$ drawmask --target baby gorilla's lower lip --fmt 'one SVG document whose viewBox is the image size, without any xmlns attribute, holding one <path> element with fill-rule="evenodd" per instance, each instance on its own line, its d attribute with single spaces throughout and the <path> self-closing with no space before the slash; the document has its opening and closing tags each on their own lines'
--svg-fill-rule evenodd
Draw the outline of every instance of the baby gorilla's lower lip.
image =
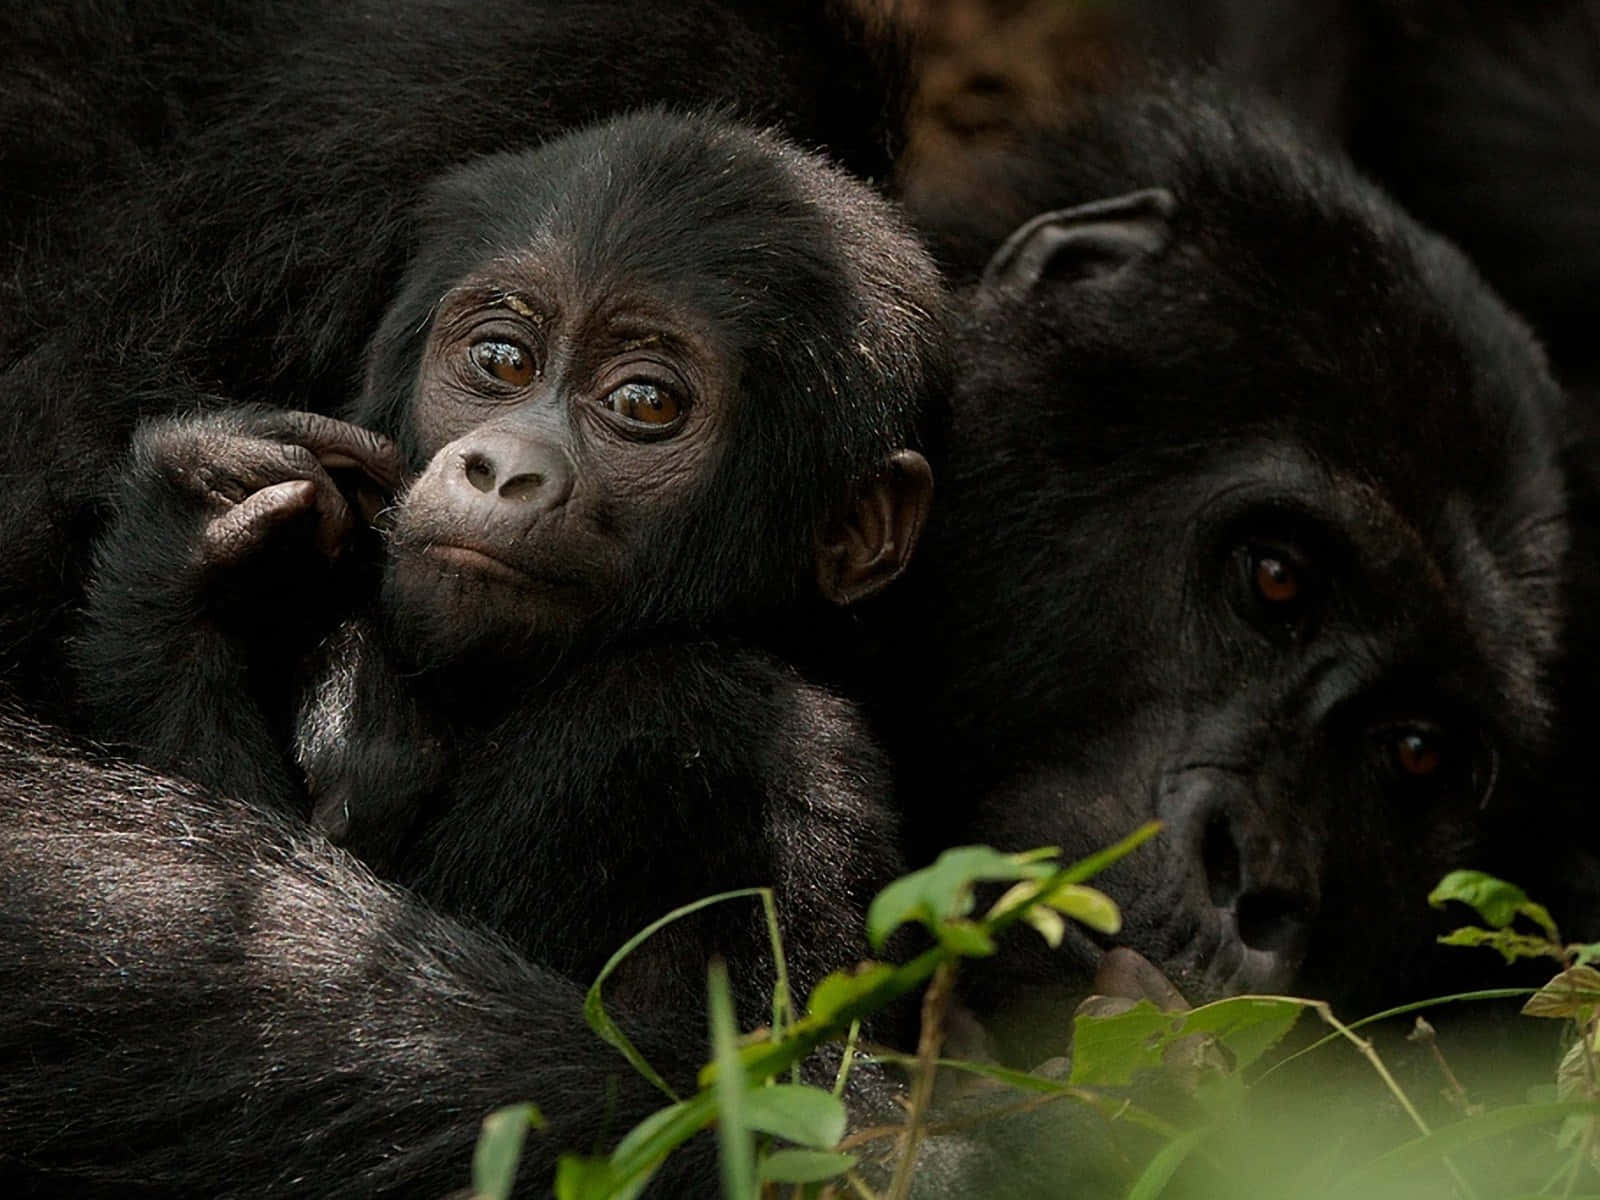
<svg viewBox="0 0 1600 1200">
<path fill-rule="evenodd" d="M 424 552 L 427 557 L 455 569 L 495 579 L 513 586 L 526 589 L 538 586 L 541 582 L 531 575 L 512 566 L 500 559 L 468 546 L 451 544 L 434 544 Z"/>
</svg>

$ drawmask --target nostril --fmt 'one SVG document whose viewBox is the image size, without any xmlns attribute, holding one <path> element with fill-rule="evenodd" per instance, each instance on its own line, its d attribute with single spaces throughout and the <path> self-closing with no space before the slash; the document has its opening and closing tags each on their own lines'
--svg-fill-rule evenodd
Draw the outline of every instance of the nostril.
<svg viewBox="0 0 1600 1200">
<path fill-rule="evenodd" d="M 965 82 L 965 90 L 975 95 L 998 98 L 1008 96 L 1013 90 L 1012 82 L 1002 74 L 992 71 L 979 70 L 969 75 Z"/>
<path fill-rule="evenodd" d="M 475 451 L 463 455 L 462 462 L 464 474 L 469 483 L 479 492 L 490 493 L 495 489 L 495 472 L 493 466 L 485 456 Z"/>
<path fill-rule="evenodd" d="M 502 498 L 513 501 L 518 501 L 532 497 L 540 490 L 544 482 L 544 475 L 530 472 L 517 475 L 506 481 L 499 489 L 499 494 Z"/>
<path fill-rule="evenodd" d="M 1250 948 L 1266 952 L 1284 953 L 1297 949 L 1308 928 L 1308 909 L 1305 903 L 1293 893 L 1277 889 L 1261 889 L 1238 897 L 1235 915 L 1239 938 Z"/>
<path fill-rule="evenodd" d="M 1212 904 L 1219 909 L 1231 908 L 1238 898 L 1241 888 L 1241 868 L 1239 852 L 1233 836 L 1230 824 L 1225 817 L 1218 815 L 1208 820 L 1203 837 L 1202 850 L 1202 861 Z"/>
</svg>

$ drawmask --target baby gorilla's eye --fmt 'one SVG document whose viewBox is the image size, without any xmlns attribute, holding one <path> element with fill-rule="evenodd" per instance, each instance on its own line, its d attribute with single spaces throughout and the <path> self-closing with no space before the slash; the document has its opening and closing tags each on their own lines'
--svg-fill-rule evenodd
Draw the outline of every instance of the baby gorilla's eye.
<svg viewBox="0 0 1600 1200">
<path fill-rule="evenodd" d="M 469 353 L 472 361 L 479 370 L 501 382 L 516 387 L 524 387 L 533 381 L 537 373 L 530 353 L 516 343 L 500 340 L 485 340 L 474 343 L 470 348 Z"/>
<path fill-rule="evenodd" d="M 655 384 L 637 380 L 625 383 L 608 394 L 603 401 L 603 405 L 627 420 L 646 425 L 665 426 L 677 420 L 683 408 L 678 397 L 666 389 Z"/>
</svg>

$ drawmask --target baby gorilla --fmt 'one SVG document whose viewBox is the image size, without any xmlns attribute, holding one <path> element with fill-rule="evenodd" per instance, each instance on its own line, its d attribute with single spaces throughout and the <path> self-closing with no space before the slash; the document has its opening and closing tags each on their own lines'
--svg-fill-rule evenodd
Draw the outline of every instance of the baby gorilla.
<svg viewBox="0 0 1600 1200">
<path fill-rule="evenodd" d="M 802 985 L 862 952 L 862 906 L 899 868 L 886 765 L 849 703 L 806 679 L 843 636 L 835 610 L 880 589 L 902 571 L 922 525 L 932 487 L 921 426 L 944 387 L 937 346 L 943 292 L 927 256 L 869 189 L 776 138 L 715 119 L 648 113 L 584 130 L 532 152 L 487 158 L 445 177 L 420 212 L 418 248 L 371 350 L 366 386 L 349 425 L 308 414 L 244 408 L 151 423 L 139 430 L 113 522 L 99 547 L 79 665 L 98 732 L 222 792 L 313 808 L 318 822 L 388 874 L 448 910 L 486 920 L 547 966 L 586 979 L 627 936 L 671 907 L 729 887 L 775 885 L 793 971 Z M 706 958 L 718 952 L 755 995 L 769 952 L 755 905 L 740 915 L 675 926 L 633 959 L 618 985 L 639 1002 L 700 996 Z M 382 517 L 386 554 L 358 518 L 419 470 Z"/>
</svg>

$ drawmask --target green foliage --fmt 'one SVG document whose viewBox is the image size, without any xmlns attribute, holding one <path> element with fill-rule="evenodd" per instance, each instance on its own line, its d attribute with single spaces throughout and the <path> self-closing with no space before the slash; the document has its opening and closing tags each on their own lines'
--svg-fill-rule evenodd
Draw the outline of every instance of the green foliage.
<svg viewBox="0 0 1600 1200">
<path fill-rule="evenodd" d="M 772 890 L 764 888 L 748 888 L 716 894 L 675 909 L 638 932 L 607 960 L 585 996 L 584 1013 L 586 1021 L 601 1039 L 619 1050 L 634 1068 L 672 1100 L 679 1098 L 630 1042 L 606 1011 L 602 999 L 603 985 L 627 957 L 659 930 L 689 915 L 716 904 L 736 899 L 759 897 L 770 909 Z"/>
<path fill-rule="evenodd" d="M 1135 1072 L 1180 1064 L 1191 1067 L 1212 1064 L 1223 1076 L 1245 1069 L 1282 1040 L 1311 1002 L 1282 997 L 1238 996 L 1179 1013 L 1162 1012 L 1144 1000 L 1123 1012 L 1107 1016 L 1080 1015 L 1075 1023 L 1071 1083 L 1087 1086 L 1124 1086 L 1132 1083 Z"/>
<path fill-rule="evenodd" d="M 1522 889 L 1479 871 L 1461 870 L 1449 873 L 1429 895 L 1429 904 L 1442 909 L 1448 901 L 1454 900 L 1470 905 L 1493 929 L 1505 929 L 1519 915 L 1528 917 L 1553 941 L 1558 939 L 1556 928 L 1546 908 L 1530 901 Z"/>
<path fill-rule="evenodd" d="M 902 925 L 921 926 L 933 944 L 906 963 L 867 962 L 827 976 L 797 1014 L 790 1005 L 770 891 L 730 892 L 678 910 L 640 933 L 611 959 L 584 1006 L 594 1030 L 665 1091 L 666 1086 L 606 1015 L 599 989 L 622 959 L 661 926 L 710 904 L 755 896 L 765 905 L 779 972 L 771 1028 L 740 1036 L 725 972 L 714 964 L 707 981 L 710 1055 L 695 1092 L 641 1121 L 606 1157 L 563 1156 L 554 1179 L 557 1200 L 627 1200 L 640 1194 L 666 1158 L 691 1137 L 713 1129 L 719 1141 L 724 1200 L 779 1196 L 900 1200 L 910 1193 L 919 1142 L 928 1135 L 934 1071 L 964 1073 L 992 1098 L 978 1121 L 1027 1121 L 1029 1153 L 1060 1167 L 1061 1195 L 1149 1200 L 1219 1200 L 1246 1195 L 1283 1195 L 1308 1200 L 1489 1200 L 1507 1196 L 1600 1197 L 1600 969 L 1600 943 L 1564 943 L 1548 911 L 1515 886 L 1478 872 L 1454 871 L 1429 896 L 1430 904 L 1465 903 L 1483 920 L 1440 939 L 1450 945 L 1491 947 L 1509 962 L 1544 956 L 1560 968 L 1546 986 L 1441 997 L 1435 1006 L 1525 997 L 1524 1015 L 1560 1023 L 1572 1041 L 1541 1088 L 1488 1104 L 1471 1095 L 1444 1055 L 1442 1035 L 1420 1017 L 1409 1040 L 1410 1074 L 1395 1071 L 1360 1027 L 1417 1013 L 1413 1004 L 1346 1025 L 1320 1000 L 1281 996 L 1239 996 L 1179 1012 L 1163 1012 L 1147 1001 L 1093 999 L 1075 1017 L 1071 1069 L 1037 1074 L 939 1057 L 943 1008 L 962 960 L 992 954 L 1000 934 L 1020 921 L 1056 947 L 1072 919 L 1108 935 L 1121 925 L 1115 903 L 1083 882 L 1158 832 L 1148 825 L 1099 855 L 1064 866 L 1052 850 L 1007 855 L 985 847 L 962 847 L 886 888 L 870 906 L 869 937 L 879 951 Z M 842 1091 L 861 1019 L 923 987 L 925 1027 L 916 1055 L 876 1054 L 881 1063 L 906 1069 L 912 1082 L 903 1124 L 848 1134 Z M 487 1119 L 472 1171 L 476 1197 L 508 1196 L 526 1132 L 541 1125 L 536 1108 L 517 1105 Z M 798 1082 L 797 1065 L 827 1040 L 849 1044 L 833 1092 Z M 1284 1053 L 1280 1049 L 1309 1010 L 1331 1033 Z M 1431 1061 L 1445 1087 L 1414 1100 L 1416 1063 Z M 888 1189 L 876 1194 L 856 1172 L 875 1160 Z M 978 911 L 977 887 L 1010 884 L 988 910 Z M 1506 1073 L 1500 1060 L 1487 1079 Z"/>
<path fill-rule="evenodd" d="M 1545 907 L 1531 902 L 1521 888 L 1481 872 L 1461 870 L 1448 874 L 1429 895 L 1429 904 L 1442 909 L 1450 901 L 1458 901 L 1475 909 L 1489 927 L 1463 927 L 1440 939 L 1444 944 L 1469 947 L 1480 946 L 1495 949 L 1510 963 L 1522 958 L 1563 957 L 1556 927 Z M 1510 927 L 1519 915 L 1539 928 L 1539 934 L 1521 933 Z"/>
<path fill-rule="evenodd" d="M 522 1103 L 498 1109 L 484 1119 L 482 1132 L 474 1153 L 472 1167 L 473 1193 L 480 1200 L 503 1200 L 511 1194 L 525 1137 L 529 1129 L 544 1129 L 545 1120 L 535 1105 Z"/>
</svg>

